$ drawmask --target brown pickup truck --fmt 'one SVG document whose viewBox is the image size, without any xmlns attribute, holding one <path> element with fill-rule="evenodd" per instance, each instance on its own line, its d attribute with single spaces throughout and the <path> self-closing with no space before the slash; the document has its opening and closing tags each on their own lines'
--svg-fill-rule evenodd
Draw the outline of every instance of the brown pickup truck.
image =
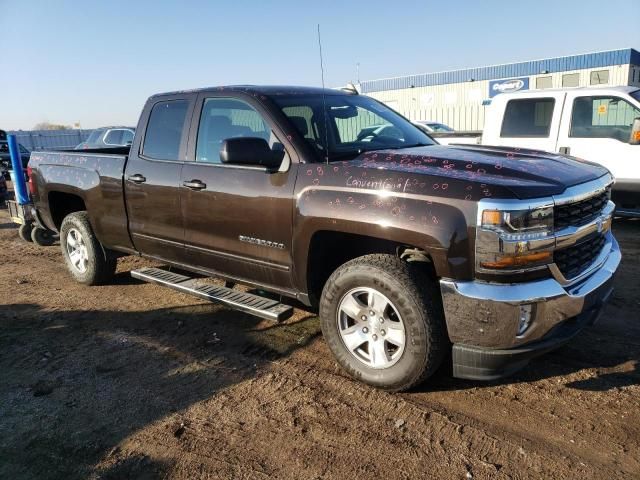
<svg viewBox="0 0 640 480">
<path fill-rule="evenodd" d="M 452 363 L 454 377 L 491 380 L 512 373 L 533 357 L 564 343 L 586 325 L 593 323 L 612 291 L 612 279 L 622 256 L 610 229 L 614 205 L 610 201 L 611 174 L 603 167 L 570 157 L 536 151 L 484 146 L 442 146 L 384 104 L 353 92 L 312 88 L 238 86 L 168 93 L 151 97 L 144 107 L 131 148 L 66 152 L 33 152 L 29 165 L 35 217 L 41 226 L 59 232 L 62 249 L 69 271 L 78 281 L 90 285 L 108 282 L 115 270 L 118 255 L 140 255 L 161 261 L 169 267 L 134 270 L 132 275 L 266 318 L 281 320 L 292 314 L 285 296 L 319 311 L 324 338 L 340 364 L 352 375 L 372 385 L 396 391 L 412 387 L 432 374 L 446 360 Z M 233 288 L 236 282 L 270 294 L 263 296 Z M 201 281 L 204 275 L 226 280 L 225 287 Z"/>
</svg>

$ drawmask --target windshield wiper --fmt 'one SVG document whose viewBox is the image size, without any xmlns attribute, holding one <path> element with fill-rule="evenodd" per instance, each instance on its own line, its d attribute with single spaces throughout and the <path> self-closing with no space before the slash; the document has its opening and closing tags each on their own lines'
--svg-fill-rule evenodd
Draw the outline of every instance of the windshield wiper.
<svg viewBox="0 0 640 480">
<path fill-rule="evenodd" d="M 427 146 L 432 146 L 436 144 L 418 143 L 416 144 L 407 145 L 403 145 L 393 148 L 400 149 L 411 148 Z"/>
</svg>

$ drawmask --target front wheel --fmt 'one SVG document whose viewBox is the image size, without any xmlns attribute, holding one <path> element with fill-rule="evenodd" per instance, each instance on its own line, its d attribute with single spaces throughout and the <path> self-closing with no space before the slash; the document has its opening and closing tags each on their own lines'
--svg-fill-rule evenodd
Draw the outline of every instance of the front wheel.
<svg viewBox="0 0 640 480">
<path fill-rule="evenodd" d="M 60 243 L 67 267 L 69 271 L 76 281 L 88 285 L 97 285 L 106 283 L 112 278 L 115 272 L 117 263 L 116 258 L 103 248 L 93 232 L 87 213 L 83 211 L 70 214 L 64 218 L 60 231 Z"/>
<path fill-rule="evenodd" d="M 439 294 L 432 281 L 418 269 L 391 255 L 367 255 L 347 262 L 336 270 L 325 284 L 320 304 L 320 315 L 323 334 L 338 363 L 354 377 L 368 384 L 391 391 L 406 390 L 422 382 L 436 371 L 444 357 L 448 344 Z"/>
</svg>

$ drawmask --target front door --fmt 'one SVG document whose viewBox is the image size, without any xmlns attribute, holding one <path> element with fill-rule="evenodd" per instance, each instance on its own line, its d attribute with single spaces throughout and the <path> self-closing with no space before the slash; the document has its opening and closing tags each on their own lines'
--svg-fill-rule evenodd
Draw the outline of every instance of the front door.
<svg viewBox="0 0 640 480">
<path fill-rule="evenodd" d="M 130 235 L 135 248 L 142 253 L 161 259 L 176 262 L 184 262 L 184 230 L 180 198 L 180 178 L 188 135 L 188 127 L 195 100 L 195 94 L 161 99 L 146 106 L 142 118 L 148 118 L 147 124 L 138 126 L 145 133 L 136 138 L 136 143 L 132 146 L 124 177 L 126 206 L 128 214 Z"/>
<path fill-rule="evenodd" d="M 273 128 L 266 111 L 252 100 L 229 97 L 208 97 L 204 94 L 198 99 L 199 121 L 197 129 L 192 129 L 190 162 L 186 162 L 182 171 L 181 199 L 185 225 L 185 244 L 189 263 L 234 278 L 286 290 L 291 288 L 292 250 L 293 193 L 298 163 L 293 163 L 290 154 L 286 152 L 280 170 L 273 172 L 259 166 L 237 166 L 220 163 L 220 148 L 224 139 L 238 137 L 258 137 L 266 139 L 271 147 L 293 151 L 279 140 L 285 136 Z"/>
<path fill-rule="evenodd" d="M 570 96 L 567 101 L 567 105 L 571 108 L 571 115 L 566 114 L 558 143 L 558 147 L 571 155 L 603 165 L 620 181 L 637 179 L 640 168 L 640 146 L 630 145 L 630 139 L 633 121 L 640 116 L 640 109 L 622 98 L 614 95 L 598 95 L 584 96 L 576 93 Z"/>
</svg>

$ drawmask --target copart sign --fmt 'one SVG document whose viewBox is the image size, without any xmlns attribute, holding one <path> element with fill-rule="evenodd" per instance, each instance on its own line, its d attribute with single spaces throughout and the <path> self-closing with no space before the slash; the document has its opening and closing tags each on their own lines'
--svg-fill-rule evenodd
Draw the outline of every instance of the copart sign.
<svg viewBox="0 0 640 480">
<path fill-rule="evenodd" d="M 523 78 L 518 78 L 498 80 L 492 81 L 489 84 L 489 97 L 491 98 L 501 93 L 506 93 L 529 89 L 529 77 L 521 77 Z"/>
</svg>

